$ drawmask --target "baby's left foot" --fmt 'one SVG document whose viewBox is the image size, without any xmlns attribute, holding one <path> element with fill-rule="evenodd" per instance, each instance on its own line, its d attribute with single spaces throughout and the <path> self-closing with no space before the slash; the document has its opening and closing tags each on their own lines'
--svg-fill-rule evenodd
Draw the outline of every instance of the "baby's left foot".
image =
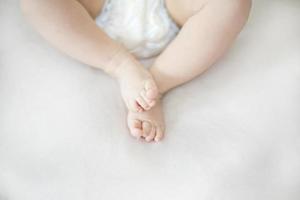
<svg viewBox="0 0 300 200">
<path fill-rule="evenodd" d="M 165 129 L 164 118 L 161 103 L 157 102 L 155 106 L 150 110 L 140 113 L 129 111 L 128 116 L 128 125 L 131 135 L 138 139 L 143 139 L 148 142 L 155 141 L 157 142 L 163 139 Z"/>
<path fill-rule="evenodd" d="M 122 96 L 127 107 L 130 111 L 139 112 L 143 112 L 151 109 L 156 103 L 156 101 L 159 97 L 159 93 L 158 88 L 152 76 L 148 70 L 147 70 L 141 65 L 133 60 L 128 59 L 130 60 L 122 64 L 117 71 L 116 76 L 120 84 L 121 92 Z"/>
</svg>

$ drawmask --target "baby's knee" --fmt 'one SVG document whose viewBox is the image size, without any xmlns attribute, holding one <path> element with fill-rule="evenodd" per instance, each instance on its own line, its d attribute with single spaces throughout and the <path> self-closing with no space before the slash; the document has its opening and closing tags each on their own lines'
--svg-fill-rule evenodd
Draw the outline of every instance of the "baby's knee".
<svg viewBox="0 0 300 200">
<path fill-rule="evenodd" d="M 252 2 L 252 0 L 215 0 L 213 1 L 217 4 L 218 3 L 222 5 L 225 12 L 228 12 L 232 14 L 233 16 L 241 18 L 247 18 L 249 14 L 251 8 Z"/>
<path fill-rule="evenodd" d="M 197 14 L 199 14 L 206 10 L 209 10 L 209 12 L 213 12 L 216 15 L 220 15 L 233 16 L 233 18 L 237 19 L 241 19 L 245 22 L 249 15 L 249 13 L 251 8 L 252 0 L 190 0 L 186 1 L 184 0 L 174 1 L 170 0 L 171 3 L 169 3 L 171 8 L 176 7 L 175 11 L 180 12 L 178 13 L 174 13 L 181 17 L 179 21 L 184 23 Z M 173 3 L 176 6 L 172 6 Z"/>
<path fill-rule="evenodd" d="M 22 12 L 26 14 L 30 12 L 34 11 L 37 5 L 43 1 L 41 0 L 42 1 L 36 0 L 20 0 L 20 5 L 22 11 L 24 11 Z"/>
<path fill-rule="evenodd" d="M 60 2 L 64 2 L 60 0 L 20 0 L 20 7 L 23 13 L 32 17 L 32 16 L 39 15 L 43 14 L 43 11 L 52 8 L 57 5 L 64 5 Z"/>
<path fill-rule="evenodd" d="M 34 19 L 39 17 L 41 8 L 47 0 L 20 0 L 20 7 L 23 14 L 25 16 L 27 20 L 32 21 Z"/>
</svg>

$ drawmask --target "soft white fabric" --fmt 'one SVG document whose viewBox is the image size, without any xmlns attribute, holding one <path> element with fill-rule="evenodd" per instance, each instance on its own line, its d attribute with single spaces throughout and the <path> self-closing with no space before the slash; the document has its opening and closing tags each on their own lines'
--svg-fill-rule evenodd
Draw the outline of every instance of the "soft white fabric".
<svg viewBox="0 0 300 200">
<path fill-rule="evenodd" d="M 96 18 L 96 22 L 110 37 L 124 45 L 133 54 L 140 58 L 147 58 L 152 57 L 160 53 L 176 35 L 178 31 L 178 27 L 172 20 L 164 4 L 164 0 L 107 0 L 104 6 L 102 14 Z"/>
<path fill-rule="evenodd" d="M 103 73 L 76 62 L 53 49 L 29 27 L 21 16 L 17 0 L 0 0 L 0 200 L 195 200 L 300 200 L 300 194 L 300 55 L 300 0 L 255 0 L 251 19 L 228 55 L 221 62 L 200 78 L 170 93 L 164 100 L 167 126 L 167 138 L 160 144 L 144 144 L 136 141 L 130 137 L 126 129 L 126 111 L 122 103 L 117 84 Z"/>
</svg>

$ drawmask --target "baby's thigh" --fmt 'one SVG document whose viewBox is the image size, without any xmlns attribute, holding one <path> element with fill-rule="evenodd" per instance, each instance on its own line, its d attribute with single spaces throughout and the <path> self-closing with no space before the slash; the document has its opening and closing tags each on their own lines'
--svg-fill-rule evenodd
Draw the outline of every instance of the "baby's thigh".
<svg viewBox="0 0 300 200">
<path fill-rule="evenodd" d="M 88 12 L 93 18 L 96 18 L 101 12 L 103 6 L 105 2 L 105 0 L 77 0 Z"/>
<path fill-rule="evenodd" d="M 210 0 L 165 0 L 166 4 L 166 6 L 171 16 L 177 24 L 181 25 L 182 26 L 189 18 L 202 9 L 206 2 Z"/>
</svg>

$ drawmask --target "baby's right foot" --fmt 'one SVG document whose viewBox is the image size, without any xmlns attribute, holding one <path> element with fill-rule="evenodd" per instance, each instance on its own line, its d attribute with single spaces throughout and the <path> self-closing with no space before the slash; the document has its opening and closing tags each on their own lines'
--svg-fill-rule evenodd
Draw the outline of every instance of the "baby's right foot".
<svg viewBox="0 0 300 200">
<path fill-rule="evenodd" d="M 156 103 L 156 102 L 159 97 L 159 92 L 155 82 L 151 74 L 139 63 L 133 59 L 129 59 L 125 61 L 120 65 L 116 71 L 116 77 L 120 83 L 121 93 L 125 103 L 129 110 L 135 112 L 143 112 L 151 109 Z"/>
<path fill-rule="evenodd" d="M 138 113 L 129 111 L 128 116 L 128 125 L 131 135 L 138 139 L 143 139 L 148 142 L 154 141 L 158 142 L 163 139 L 165 129 L 164 118 L 162 109 L 161 104 L 160 102 L 156 102 L 158 103 L 150 110 L 142 113 Z"/>
</svg>

